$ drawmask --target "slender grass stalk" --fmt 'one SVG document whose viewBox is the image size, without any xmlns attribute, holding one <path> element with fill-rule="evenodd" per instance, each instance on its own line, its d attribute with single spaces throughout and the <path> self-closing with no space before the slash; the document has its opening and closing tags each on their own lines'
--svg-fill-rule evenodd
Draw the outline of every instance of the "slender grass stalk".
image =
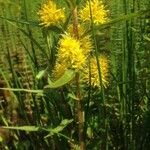
<svg viewBox="0 0 150 150">
<path fill-rule="evenodd" d="M 130 90 L 129 95 L 129 107 L 130 111 L 129 111 L 131 115 L 130 116 L 130 141 L 131 149 L 135 149 L 134 132 L 134 110 L 135 96 L 134 98 L 135 92 L 135 63 L 134 59 L 135 51 L 134 34 L 131 28 L 134 27 L 134 20 L 131 20 L 130 22 L 129 31 L 128 48 L 128 77 L 129 79 L 127 80 L 132 81 L 128 83 L 130 84 L 128 85 Z M 131 8 L 131 11 L 134 12 L 135 10 L 135 2 L 134 0 L 132 1 L 133 5 Z"/>
<path fill-rule="evenodd" d="M 89 66 L 88 64 L 89 68 L 89 82 L 88 93 L 88 97 L 86 105 L 87 105 L 86 109 L 85 110 L 86 114 L 85 112 L 85 122 L 84 131 L 85 133 L 84 132 L 85 138 L 86 140 L 87 136 L 87 132 L 86 134 L 87 131 L 89 122 L 88 119 L 90 115 L 90 103 L 92 96 L 91 82 L 91 67 L 90 62 L 91 64 L 90 59 L 88 62 Z"/>
<path fill-rule="evenodd" d="M 36 55 L 34 44 L 33 41 L 31 40 L 31 38 L 30 38 L 30 45 L 31 45 L 32 54 L 34 59 L 34 68 L 37 69 L 38 72 L 39 66 L 38 66 L 37 56 Z M 26 3 L 28 3 L 25 0 L 23 1 L 24 14 L 25 18 L 28 21 L 28 14 L 27 14 L 27 8 L 26 7 L 27 4 Z M 27 31 L 30 37 L 33 37 L 32 32 L 29 25 L 26 25 Z M 28 5 L 29 5 L 29 4 Z"/>
<path fill-rule="evenodd" d="M 34 68 L 34 72 L 36 75 L 39 70 L 39 67 L 37 59 L 37 57 L 35 49 L 34 43 L 32 39 L 33 39 L 33 36 L 32 31 L 29 25 L 26 25 L 26 31 L 29 36 L 29 39 L 32 52 L 32 57 L 34 61 L 33 66 L 34 64 L 33 70 Z M 35 111 L 36 124 L 39 125 L 40 125 L 40 113 L 39 109 L 35 95 L 32 94 L 32 97 L 35 109 L 34 111 Z M 28 21 L 27 5 L 26 7 L 27 4 L 29 7 L 29 3 L 26 3 L 28 2 L 24 0 L 22 5 L 24 13 L 24 16 L 27 21 Z"/>
<path fill-rule="evenodd" d="M 99 105 L 98 109 L 99 111 L 99 115 L 98 119 L 99 125 L 101 121 L 100 121 L 102 118 L 103 117 L 104 121 L 103 119 L 103 124 L 102 128 L 103 127 L 105 131 L 104 140 L 104 146 L 106 150 L 108 149 L 108 145 L 107 130 L 107 118 L 106 114 L 105 99 L 104 88 L 102 83 L 102 79 L 101 68 L 100 69 L 101 65 L 99 61 L 99 57 L 98 57 L 100 54 L 98 52 L 97 42 L 95 36 L 95 32 L 93 20 L 91 6 L 91 0 L 88 0 L 89 2 L 90 13 L 91 23 L 92 37 L 94 42 L 95 50 L 95 56 L 96 58 L 98 71 L 100 84 L 100 94 L 102 102 L 103 108 L 103 115 L 101 114 L 100 107 L 100 102 Z"/>
<path fill-rule="evenodd" d="M 126 143 L 127 148 L 132 149 L 134 149 L 135 145 L 134 147 L 133 136 L 134 136 L 133 129 L 133 124 L 134 110 L 133 112 L 134 106 L 134 98 L 133 94 L 135 89 L 135 83 L 134 59 L 134 41 L 133 34 L 131 28 L 133 25 L 133 21 L 126 21 L 125 28 L 125 35 L 124 39 L 125 43 L 124 52 L 124 62 L 123 75 L 124 77 L 123 81 L 130 81 L 129 83 L 125 85 L 124 89 L 126 90 L 124 92 L 126 96 L 127 94 L 126 101 L 126 116 L 128 116 L 128 118 L 126 121 L 126 126 L 130 127 L 126 134 Z M 126 4 L 129 4 L 129 2 L 128 0 L 124 0 L 124 10 L 125 14 L 126 14 L 130 11 L 126 9 L 129 8 L 127 9 L 131 8 Z M 132 11 L 134 11 L 134 7 L 135 3 L 133 0 L 133 6 Z M 129 134 L 129 138 L 128 136 Z"/>
<path fill-rule="evenodd" d="M 124 26 L 125 28 L 123 34 L 124 38 L 123 36 L 124 40 L 123 38 L 123 54 L 122 58 L 123 56 L 122 61 L 123 59 L 122 64 L 122 78 L 123 82 L 127 82 L 128 81 L 127 74 L 127 65 L 128 61 L 127 46 L 127 39 L 126 39 L 128 35 L 128 21 L 126 21 Z M 129 122 L 127 118 L 128 118 L 127 116 L 129 115 L 128 108 L 127 92 L 127 86 L 125 83 L 122 88 L 123 88 L 123 92 L 126 96 L 124 102 L 124 112 L 125 112 L 124 114 L 125 118 L 123 119 L 125 119 L 124 123 L 124 127 L 125 143 L 125 148 L 128 149 L 129 145 L 128 134 L 129 134 L 126 128 L 129 124 Z M 127 2 L 126 0 L 123 1 L 123 6 L 124 14 L 125 14 L 129 13 L 127 11 L 128 7 Z"/>
</svg>

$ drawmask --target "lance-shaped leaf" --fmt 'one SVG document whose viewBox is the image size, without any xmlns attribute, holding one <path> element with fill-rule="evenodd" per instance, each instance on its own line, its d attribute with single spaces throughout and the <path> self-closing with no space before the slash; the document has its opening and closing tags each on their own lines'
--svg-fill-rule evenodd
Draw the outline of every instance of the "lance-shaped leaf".
<svg viewBox="0 0 150 150">
<path fill-rule="evenodd" d="M 43 94 L 43 90 L 35 90 L 25 89 L 11 88 L 0 88 L 0 90 L 6 90 L 10 91 L 14 91 L 18 92 L 16 91 L 20 92 L 18 91 L 22 92 L 26 92 L 38 94 Z"/>
<path fill-rule="evenodd" d="M 19 130 L 31 132 L 39 131 L 40 129 L 40 127 L 32 126 L 22 126 L 18 127 L 20 126 L 16 127 L 12 126 L 13 127 L 7 127 L 3 126 L 2 128 L 15 130 Z"/>
<path fill-rule="evenodd" d="M 54 135 L 55 134 L 59 134 L 59 132 L 63 131 L 65 127 L 73 121 L 73 119 L 69 120 L 67 119 L 66 119 L 62 120 L 62 121 L 59 126 L 58 126 L 54 128 L 47 129 L 45 130 L 51 132 L 46 136 L 44 137 L 47 138 Z"/>
<path fill-rule="evenodd" d="M 47 68 L 44 70 L 38 71 L 40 72 L 36 75 L 36 79 L 39 80 L 44 76 L 47 74 Z"/>
<path fill-rule="evenodd" d="M 49 77 L 49 85 L 45 86 L 45 88 L 57 88 L 62 86 L 66 84 L 72 80 L 75 76 L 75 71 L 71 70 L 66 70 L 64 74 L 57 80 L 54 82 L 53 83 Z"/>
<path fill-rule="evenodd" d="M 60 132 L 69 124 L 73 121 L 73 119 L 69 120 L 68 119 L 64 119 L 64 121 L 63 119 L 59 126 L 58 126 L 54 128 L 50 128 L 52 127 L 48 128 L 40 126 L 2 126 L 2 128 L 13 130 L 20 130 L 30 132 L 44 131 L 51 132 L 51 134 L 56 134 Z"/>
</svg>

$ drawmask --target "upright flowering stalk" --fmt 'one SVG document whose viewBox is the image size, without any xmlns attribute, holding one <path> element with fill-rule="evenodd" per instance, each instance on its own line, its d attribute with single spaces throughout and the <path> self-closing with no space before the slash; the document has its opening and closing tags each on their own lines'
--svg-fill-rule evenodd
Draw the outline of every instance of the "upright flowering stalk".
<svg viewBox="0 0 150 150">
<path fill-rule="evenodd" d="M 87 23 L 91 22 L 91 15 L 92 17 L 93 23 L 96 25 L 102 24 L 106 22 L 107 20 L 107 12 L 109 11 L 105 10 L 105 8 L 101 0 L 91 0 L 90 4 L 88 0 L 87 1 L 85 5 L 81 11 L 80 9 L 80 19 L 84 22 L 89 22 Z"/>
<path fill-rule="evenodd" d="M 79 146 L 81 150 L 85 150 L 86 149 L 84 132 L 84 114 L 83 99 L 81 94 L 80 79 L 80 74 L 81 73 L 77 72 L 75 77 L 76 85 L 76 96 L 78 99 L 76 102 L 77 119 L 78 125 L 78 132 L 79 142 Z M 79 39 L 78 21 L 78 15 L 77 6 L 73 6 L 75 7 L 72 7 L 72 13 L 73 27 L 73 31 L 75 38 Z"/>
<path fill-rule="evenodd" d="M 92 43 L 91 36 L 86 34 L 83 25 L 85 25 L 83 22 L 91 23 L 91 19 L 95 25 L 104 24 L 107 20 L 107 10 L 105 10 L 104 6 L 101 1 L 97 0 L 91 0 L 91 2 L 87 1 L 84 7 L 80 11 L 79 9 L 80 25 L 78 22 L 78 17 L 77 6 L 75 6 L 72 0 L 68 0 L 72 14 L 72 24 L 68 26 L 67 32 L 61 35 L 58 44 L 56 57 L 56 61 L 52 75 L 55 81 L 63 75 L 67 69 L 71 69 L 75 71 L 76 75 L 74 79 L 76 84 L 76 95 L 77 99 L 75 103 L 76 115 L 78 125 L 79 145 L 81 150 L 85 150 L 84 127 L 84 114 L 83 99 L 81 93 L 80 85 L 82 76 L 84 83 L 89 83 L 89 77 L 91 77 L 91 85 L 95 87 L 99 87 L 100 85 L 99 74 L 101 74 L 102 82 L 103 86 L 106 87 L 108 82 L 107 83 L 108 69 L 108 63 L 107 58 L 102 54 L 99 58 L 96 51 L 97 59 L 90 56 L 93 48 Z M 46 2 L 48 3 L 43 4 L 41 8 L 38 13 L 40 20 L 40 24 L 46 27 L 54 26 L 59 24 L 65 21 L 66 17 L 65 16 L 64 9 L 59 9 L 54 1 L 50 0 Z M 89 73 L 88 59 L 90 59 L 90 71 Z M 98 68 L 97 61 L 100 65 L 100 68 Z"/>
<path fill-rule="evenodd" d="M 62 37 L 59 42 L 58 52 L 57 56 L 56 63 L 53 73 L 54 77 L 63 75 L 66 69 L 71 69 L 75 70 L 76 74 L 75 78 L 76 88 L 76 96 L 78 99 L 75 104 L 76 104 L 76 111 L 78 126 L 79 143 L 80 147 L 81 150 L 85 150 L 84 131 L 84 115 L 83 110 L 81 93 L 80 86 L 80 74 L 84 69 L 86 65 L 86 62 L 90 52 L 92 45 L 90 42 L 89 37 L 84 38 L 84 42 L 88 42 L 88 47 L 84 45 L 81 43 L 78 27 L 77 11 L 76 7 L 72 7 L 72 12 L 73 24 L 69 30 L 69 33 L 63 34 Z M 61 70 L 61 74 L 60 72 Z"/>
<path fill-rule="evenodd" d="M 61 9 L 57 8 L 57 6 L 54 1 L 50 0 L 49 1 L 41 6 L 41 8 L 38 12 L 38 14 L 40 18 L 40 22 L 41 22 L 40 24 L 46 27 L 58 25 L 60 23 L 65 21 L 65 16 L 64 9 Z"/>
</svg>

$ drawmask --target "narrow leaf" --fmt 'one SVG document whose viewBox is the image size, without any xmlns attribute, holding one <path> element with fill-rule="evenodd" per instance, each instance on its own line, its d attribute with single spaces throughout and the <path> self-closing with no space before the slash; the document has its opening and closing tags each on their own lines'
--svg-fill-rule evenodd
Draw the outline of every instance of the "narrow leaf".
<svg viewBox="0 0 150 150">
<path fill-rule="evenodd" d="M 62 77 L 60 77 L 57 81 L 53 82 L 52 82 L 49 77 L 49 85 L 45 86 L 45 88 L 57 88 L 62 86 L 66 84 L 72 80 L 75 76 L 75 72 L 72 70 L 66 70 L 64 74 L 63 73 Z"/>
<path fill-rule="evenodd" d="M 26 126 L 14 127 L 15 126 L 11 127 L 7 127 L 3 126 L 2 128 L 16 130 L 21 130 L 31 132 L 39 131 L 40 127 L 32 126 Z"/>
<path fill-rule="evenodd" d="M 145 40 L 150 41 L 150 38 L 149 37 L 145 35 L 146 36 L 143 36 Z"/>
<path fill-rule="evenodd" d="M 76 97 L 75 94 L 71 93 L 69 93 L 68 96 L 69 97 L 75 100 L 79 100 L 80 99 Z"/>
<path fill-rule="evenodd" d="M 50 128 L 45 130 L 51 132 L 46 136 L 43 138 L 47 138 L 54 135 L 55 134 L 59 134 L 59 132 L 63 131 L 64 128 L 73 121 L 73 119 L 69 120 L 67 119 L 66 119 L 62 120 L 62 121 L 59 126 L 58 126 L 54 128 Z"/>
<path fill-rule="evenodd" d="M 42 94 L 43 92 L 43 90 L 32 90 L 26 89 L 22 89 L 8 88 L 0 88 L 0 90 L 4 90 L 13 91 L 17 91 L 26 92 L 33 93 Z"/>
<path fill-rule="evenodd" d="M 47 70 L 46 68 L 45 70 L 44 70 L 38 71 L 40 72 L 36 75 L 36 79 L 39 80 L 46 74 Z"/>
</svg>

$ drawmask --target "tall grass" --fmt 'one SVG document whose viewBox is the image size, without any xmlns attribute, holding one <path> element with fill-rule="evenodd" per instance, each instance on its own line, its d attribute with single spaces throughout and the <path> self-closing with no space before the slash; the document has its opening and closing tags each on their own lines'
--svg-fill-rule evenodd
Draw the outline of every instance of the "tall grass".
<svg viewBox="0 0 150 150">
<path fill-rule="evenodd" d="M 99 75 L 100 86 L 93 88 L 91 85 L 91 69 L 89 66 L 89 85 L 81 84 L 80 74 L 70 70 L 66 71 L 56 82 L 51 82 L 53 70 L 56 62 L 57 49 L 60 38 L 73 18 L 73 26 L 77 39 L 79 35 L 77 18 L 79 9 L 83 7 L 85 1 L 73 1 L 69 0 L 64 1 L 58 0 L 57 3 L 62 7 L 67 8 L 67 20 L 60 29 L 59 26 L 47 28 L 40 27 L 37 12 L 40 8 L 42 1 L 5 1 L 1 0 L 0 5 L 0 67 L 0 148 L 5 150 L 10 149 L 40 149 L 65 150 L 70 149 L 75 150 L 79 149 L 83 150 L 87 149 L 92 150 L 106 149 L 107 150 L 148 150 L 150 145 L 150 130 L 149 125 L 150 110 L 149 106 L 150 92 L 150 84 L 149 80 L 150 76 L 150 63 L 149 59 L 150 55 L 149 51 L 150 41 L 149 33 L 150 31 L 150 23 L 149 8 L 150 4 L 147 0 L 135 1 L 124 0 L 122 1 L 104 1 L 107 5 L 107 9 L 109 9 L 109 21 L 102 25 L 95 27 L 93 23 L 93 17 L 91 12 L 91 23 L 86 34 L 91 34 L 94 47 L 92 55 L 96 56 Z M 109 84 L 106 89 L 102 83 L 102 74 L 101 65 L 98 60 L 98 56 L 104 53 L 109 57 Z M 92 2 L 89 0 L 90 6 Z"/>
</svg>

